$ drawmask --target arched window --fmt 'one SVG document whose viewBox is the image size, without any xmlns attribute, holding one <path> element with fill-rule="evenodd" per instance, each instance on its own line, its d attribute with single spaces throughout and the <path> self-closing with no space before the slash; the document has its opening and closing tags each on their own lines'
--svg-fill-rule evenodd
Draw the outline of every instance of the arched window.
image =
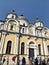
<svg viewBox="0 0 49 65">
<path fill-rule="evenodd" d="M 38 45 L 39 55 L 41 55 L 41 45 L 40 44 Z"/>
<path fill-rule="evenodd" d="M 11 25 L 10 30 L 13 30 L 13 25 Z"/>
<path fill-rule="evenodd" d="M 22 25 L 25 26 L 25 23 Z"/>
<path fill-rule="evenodd" d="M 24 28 L 22 28 L 22 33 L 24 33 Z"/>
<path fill-rule="evenodd" d="M 21 54 L 24 55 L 24 43 L 25 42 L 21 43 Z"/>
<path fill-rule="evenodd" d="M 8 40 L 6 50 L 6 54 L 10 54 L 11 50 L 11 47 L 12 43 L 13 42 L 9 41 Z"/>
<path fill-rule="evenodd" d="M 14 16 L 11 17 L 14 18 Z"/>
</svg>

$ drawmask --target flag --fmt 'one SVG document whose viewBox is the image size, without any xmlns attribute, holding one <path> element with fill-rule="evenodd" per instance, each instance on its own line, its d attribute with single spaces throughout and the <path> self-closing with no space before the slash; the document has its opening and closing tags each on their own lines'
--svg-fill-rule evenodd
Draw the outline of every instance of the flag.
<svg viewBox="0 0 49 65">
<path fill-rule="evenodd" d="M 13 58 L 12 56 L 12 60 L 15 61 L 16 57 L 15 55 Z"/>
</svg>

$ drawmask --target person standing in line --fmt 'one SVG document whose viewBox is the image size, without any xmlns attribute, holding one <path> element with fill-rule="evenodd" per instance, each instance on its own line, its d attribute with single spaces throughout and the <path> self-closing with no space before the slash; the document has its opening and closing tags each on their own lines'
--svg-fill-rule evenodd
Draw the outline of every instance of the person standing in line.
<svg viewBox="0 0 49 65">
<path fill-rule="evenodd" d="M 33 60 L 31 56 L 29 60 L 29 65 L 33 65 Z"/>
<path fill-rule="evenodd" d="M 46 65 L 45 58 L 44 60 L 43 58 L 42 65 Z"/>
<path fill-rule="evenodd" d="M 0 56 L 0 58 L 0 65 L 2 64 L 1 62 L 2 60 Z"/>
<path fill-rule="evenodd" d="M 36 57 L 35 61 L 35 65 L 38 65 L 38 59 Z"/>
<path fill-rule="evenodd" d="M 39 65 L 42 65 L 42 58 L 40 57 L 39 61 Z"/>
<path fill-rule="evenodd" d="M 17 65 L 20 65 L 20 59 L 16 59 L 18 60 Z"/>
<path fill-rule="evenodd" d="M 47 60 L 47 65 L 49 65 L 49 57 Z"/>
<path fill-rule="evenodd" d="M 26 61 L 24 56 L 22 59 L 22 65 L 26 65 Z"/>
</svg>

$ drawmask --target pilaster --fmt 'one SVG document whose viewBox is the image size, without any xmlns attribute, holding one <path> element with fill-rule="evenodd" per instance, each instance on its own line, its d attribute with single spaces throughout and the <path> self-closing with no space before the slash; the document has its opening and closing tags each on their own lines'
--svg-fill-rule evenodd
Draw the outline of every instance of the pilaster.
<svg viewBox="0 0 49 65">
<path fill-rule="evenodd" d="M 2 32 L 1 42 L 0 43 L 1 43 L 1 47 L 0 54 L 4 53 L 3 52 L 4 44 L 6 32 Z"/>
<path fill-rule="evenodd" d="M 45 55 L 47 55 L 46 47 L 46 43 L 44 38 L 43 40 L 44 50 Z"/>
</svg>

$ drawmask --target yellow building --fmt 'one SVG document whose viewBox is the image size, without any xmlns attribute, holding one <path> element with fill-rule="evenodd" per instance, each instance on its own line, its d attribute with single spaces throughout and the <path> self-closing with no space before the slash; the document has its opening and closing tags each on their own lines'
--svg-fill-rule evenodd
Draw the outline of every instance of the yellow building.
<svg viewBox="0 0 49 65">
<path fill-rule="evenodd" d="M 13 11 L 9 13 L 8 14 L 6 17 L 5 21 L 0 20 L 0 57 L 2 57 L 2 60 L 4 56 L 6 60 L 4 64 L 7 63 L 7 57 L 9 60 L 9 64 L 13 64 L 14 63 L 12 59 L 14 55 L 15 56 L 16 54 L 16 59 L 15 60 L 17 63 L 17 58 L 19 55 L 20 62 L 24 56 L 25 57 L 27 64 L 30 57 L 34 58 L 39 57 L 40 57 L 44 58 L 49 56 L 49 29 L 46 27 L 44 27 L 43 22 L 38 18 L 37 17 L 34 23 L 35 24 L 30 24 L 28 20 L 29 19 L 27 19 L 22 15 L 19 16 Z"/>
</svg>

